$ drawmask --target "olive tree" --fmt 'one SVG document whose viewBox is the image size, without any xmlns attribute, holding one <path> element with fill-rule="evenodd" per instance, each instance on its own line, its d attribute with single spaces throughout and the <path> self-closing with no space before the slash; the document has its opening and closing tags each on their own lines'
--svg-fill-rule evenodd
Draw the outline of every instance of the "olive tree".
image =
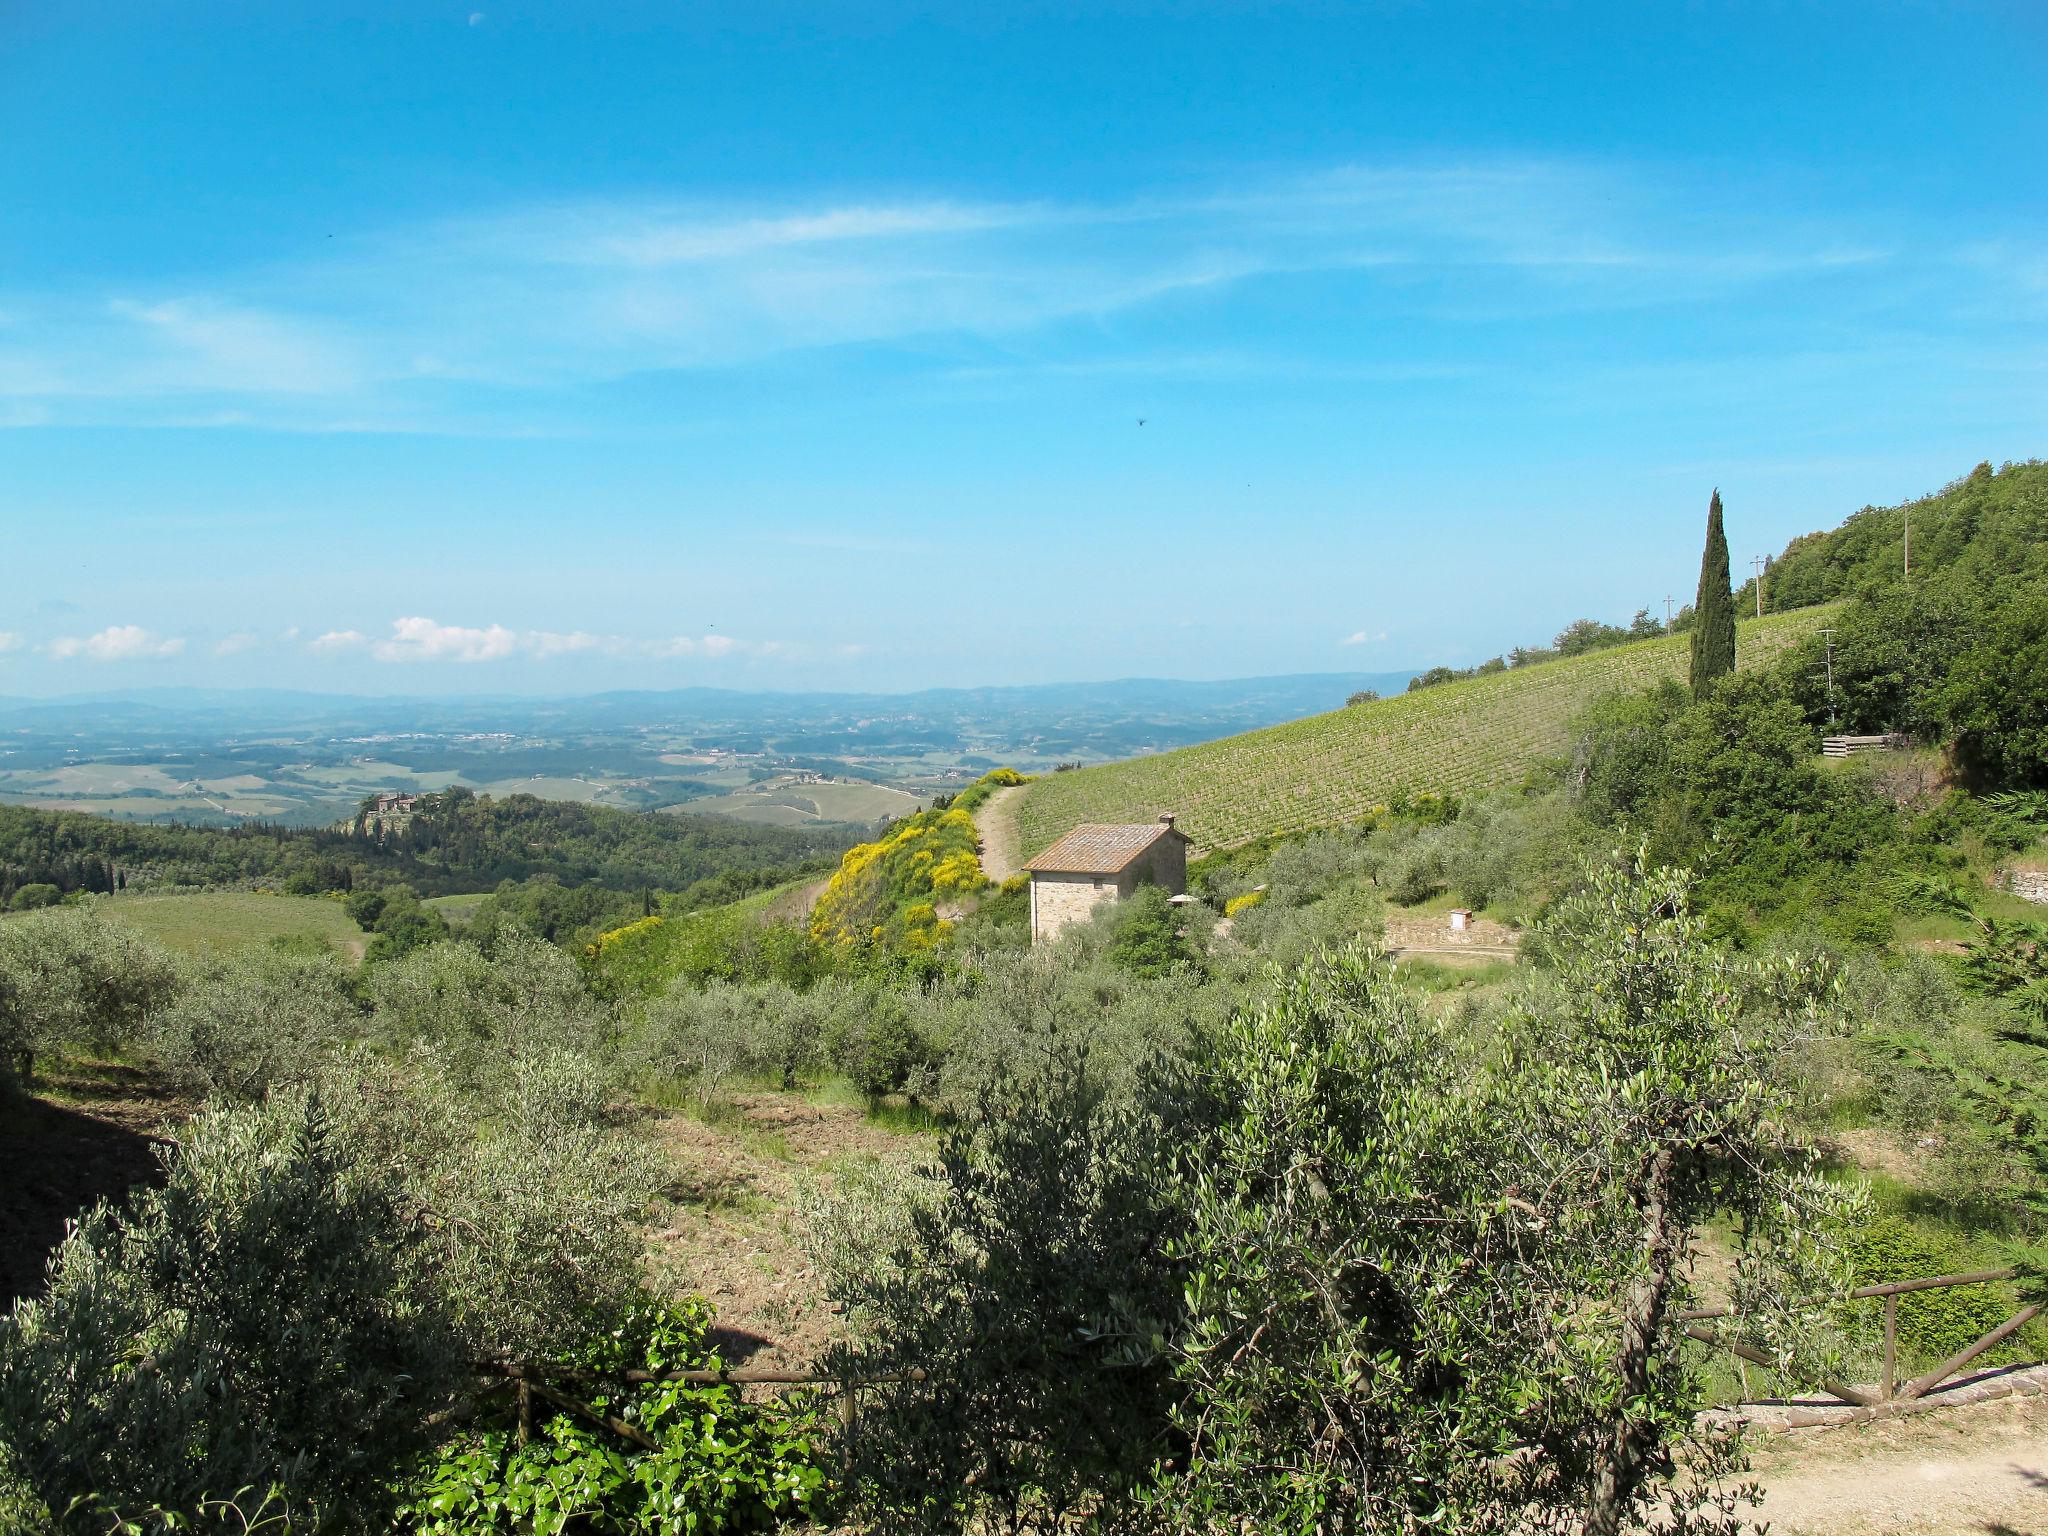
<svg viewBox="0 0 2048 1536">
<path fill-rule="evenodd" d="M 50 908 L 0 924 L 0 1080 L 29 1081 L 36 1055 L 62 1049 L 102 1051 L 113 1049 L 139 1035 L 149 1014 L 175 993 L 181 979 L 180 967 L 168 952 L 88 907 Z"/>
<path fill-rule="evenodd" d="M 325 1056 L 361 1032 L 362 1017 L 352 998 L 349 975 L 337 958 L 260 949 L 207 964 L 151 1022 L 155 1049 L 167 1067 L 216 1098 L 245 1102 L 259 1101 L 273 1087 L 309 1081 Z"/>
<path fill-rule="evenodd" d="M 19 1303 L 0 1329 L 0 1435 L 10 1476 L 27 1485 L 53 1515 L 78 1530 L 106 1531 L 111 1523 L 276 1489 L 283 1513 L 306 1528 L 382 1529 L 389 1480 L 424 1443 L 424 1417 L 447 1397 L 459 1357 L 457 1335 L 435 1298 L 407 1282 L 408 1223 L 385 1187 L 352 1156 L 315 1095 L 281 1094 L 264 1106 L 214 1111 L 193 1121 L 159 1188 L 135 1195 L 125 1217 L 104 1204 L 82 1220 L 53 1259 L 48 1295 Z"/>
<path fill-rule="evenodd" d="M 1835 1275 L 1821 1237 L 1836 1209 L 1789 1126 L 1778 1058 L 1819 1025 L 1826 981 L 1796 963 L 1739 964 L 1713 951 L 1686 907 L 1686 877 L 1621 857 L 1594 869 L 1541 934 L 1549 968 L 1503 1016 L 1439 1020 L 1367 945 L 1317 955 L 1218 1027 L 1197 1024 L 1187 1051 L 1117 1075 L 1093 1069 L 1086 1032 L 1054 1012 L 962 1097 L 929 1195 L 864 1253 L 844 1222 L 832 1285 L 858 1329 L 839 1357 L 849 1372 L 890 1378 L 864 1425 L 853 1485 L 899 1527 L 960 1531 L 988 1522 L 1048 1531 L 1079 1524 L 1179 1532 L 1613 1532 L 1662 1519 L 1684 1530 L 1733 1529 L 1739 1448 L 1694 1430 L 1700 1385 L 1681 1346 L 1683 1310 L 1695 1303 L 1691 1233 L 1710 1219 L 1730 1217 L 1737 1236 L 1732 1297 L 1748 1340 L 1787 1365 L 1819 1328 Z"/>
</svg>

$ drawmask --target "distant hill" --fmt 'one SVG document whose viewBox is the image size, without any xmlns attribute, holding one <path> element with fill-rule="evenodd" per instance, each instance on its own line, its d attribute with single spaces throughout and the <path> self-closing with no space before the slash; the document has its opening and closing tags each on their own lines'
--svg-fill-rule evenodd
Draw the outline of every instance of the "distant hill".
<svg viewBox="0 0 2048 1536">
<path fill-rule="evenodd" d="M 1865 507 L 1834 529 L 1795 538 L 1766 572 L 1764 612 L 1781 612 L 1884 590 L 1904 580 L 1907 531 L 1910 523 L 1912 573 L 1922 578 L 1947 577 L 1976 582 L 2048 577 L 2048 462 L 2026 461 L 1995 470 L 1988 462 L 1932 495 L 1888 508 Z M 1755 612 L 1754 577 L 1736 595 L 1737 610 Z"/>
<path fill-rule="evenodd" d="M 1034 855 L 1079 822 L 1145 821 L 1171 811 L 1200 847 L 1211 849 L 1352 820 L 1401 791 L 1468 794 L 1514 783 L 1539 759 L 1565 749 L 1569 722 L 1586 704 L 1603 693 L 1686 676 L 1690 639 L 1681 634 L 1607 648 L 1579 656 L 1432 687 L 1158 755 L 1045 776 L 1026 787 L 1017 813 L 1021 846 Z M 1825 607 L 1746 622 L 1739 627 L 1738 664 L 1748 668 L 1774 657 L 1824 623 Z"/>
</svg>

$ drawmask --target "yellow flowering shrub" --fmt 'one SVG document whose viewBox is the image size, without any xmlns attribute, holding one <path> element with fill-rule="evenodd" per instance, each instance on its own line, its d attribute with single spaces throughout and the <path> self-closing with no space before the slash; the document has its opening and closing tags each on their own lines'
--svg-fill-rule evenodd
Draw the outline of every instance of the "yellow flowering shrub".
<svg viewBox="0 0 2048 1536">
<path fill-rule="evenodd" d="M 821 942 L 924 950 L 943 939 L 951 926 L 936 915 L 940 899 L 971 895 L 987 884 L 978 856 L 978 835 L 972 817 L 962 810 L 921 811 L 893 825 L 881 839 L 849 849 L 813 910 L 810 933 Z"/>
<path fill-rule="evenodd" d="M 1230 899 L 1225 903 L 1224 915 L 1229 918 L 1234 918 L 1243 912 L 1262 903 L 1265 899 L 1267 893 L 1262 889 L 1244 893 Z"/>
</svg>

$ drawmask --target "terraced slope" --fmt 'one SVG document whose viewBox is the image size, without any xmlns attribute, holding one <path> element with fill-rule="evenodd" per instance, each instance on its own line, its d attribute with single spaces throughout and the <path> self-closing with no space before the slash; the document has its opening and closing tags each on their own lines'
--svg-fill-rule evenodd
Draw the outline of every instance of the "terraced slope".
<svg viewBox="0 0 2048 1536">
<path fill-rule="evenodd" d="M 1565 749 L 1569 722 L 1589 701 L 1603 693 L 1687 675 L 1689 642 L 1683 635 L 1654 639 L 1403 695 L 1167 753 L 1046 776 L 1029 784 L 1015 808 L 1023 853 L 1032 857 L 1077 823 L 1145 821 L 1170 811 L 1203 850 L 1233 846 L 1264 836 L 1351 821 L 1398 790 L 1469 794 L 1516 782 L 1537 759 Z M 1824 623 L 1832 607 L 1814 607 L 1739 625 L 1738 661 L 1745 669 L 1774 657 Z"/>
</svg>

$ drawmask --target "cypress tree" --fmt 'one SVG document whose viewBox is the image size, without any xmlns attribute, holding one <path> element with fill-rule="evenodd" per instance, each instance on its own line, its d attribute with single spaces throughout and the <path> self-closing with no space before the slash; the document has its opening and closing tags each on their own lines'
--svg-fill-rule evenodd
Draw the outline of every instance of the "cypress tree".
<svg viewBox="0 0 2048 1536">
<path fill-rule="evenodd" d="M 1711 500 L 1691 640 L 1691 686 L 1695 697 L 1704 696 L 1715 680 L 1734 670 L 1736 647 L 1735 619 L 1730 581 L 1728 548 L 1724 531 L 1721 499 L 1716 489 Z"/>
</svg>

